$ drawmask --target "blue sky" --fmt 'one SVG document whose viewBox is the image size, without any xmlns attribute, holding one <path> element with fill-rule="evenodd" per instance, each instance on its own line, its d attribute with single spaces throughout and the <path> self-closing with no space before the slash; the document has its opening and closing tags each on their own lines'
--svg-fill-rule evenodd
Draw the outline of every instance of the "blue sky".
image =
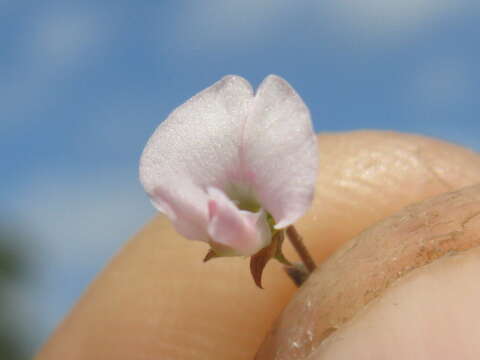
<svg viewBox="0 0 480 360">
<path fill-rule="evenodd" d="M 2 173 L 0 180 L 0 221 L 19 230 L 23 239 L 12 245 L 25 250 L 30 264 L 31 277 L 13 285 L 10 293 L 13 318 L 31 339 L 30 348 L 38 346 L 66 313 L 89 282 L 115 252 L 154 213 L 137 180 L 137 161 L 146 141 L 156 126 L 177 106 L 226 74 L 240 74 L 256 85 L 268 74 L 274 73 L 288 79 L 309 105 L 317 131 L 340 131 L 371 128 L 413 132 L 435 136 L 480 150 L 479 132 L 480 48 L 478 44 L 480 4 L 474 0 L 405 0 L 295 1 L 291 0 L 113 1 L 36 1 L 0 0 L 0 146 Z"/>
</svg>

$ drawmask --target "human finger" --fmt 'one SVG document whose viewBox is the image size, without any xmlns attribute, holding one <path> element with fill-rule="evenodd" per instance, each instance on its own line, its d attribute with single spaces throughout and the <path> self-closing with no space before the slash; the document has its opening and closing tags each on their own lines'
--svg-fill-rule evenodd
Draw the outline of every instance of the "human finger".
<svg viewBox="0 0 480 360">
<path fill-rule="evenodd" d="M 354 357 L 358 359 L 448 359 L 457 354 L 456 358 L 480 358 L 480 347 L 477 340 L 480 330 L 479 322 L 474 320 L 479 314 L 480 288 L 477 284 L 477 271 L 480 267 L 480 184 L 441 195 L 407 207 L 393 216 L 385 219 L 345 244 L 316 271 L 309 278 L 285 309 L 257 356 L 258 360 L 315 359 L 346 359 Z"/>
<path fill-rule="evenodd" d="M 156 218 L 128 243 L 99 276 L 40 352 L 37 359 L 126 359 L 159 357 L 177 359 L 243 359 L 252 357 L 275 318 L 296 290 L 276 263 L 268 264 L 264 280 L 265 290 L 257 290 L 250 278 L 247 261 L 240 259 L 217 259 L 206 264 L 201 261 L 207 249 L 203 244 L 181 239 L 163 218 Z M 323 135 L 319 137 L 321 160 L 316 199 L 309 212 L 297 226 L 317 260 L 322 261 L 337 247 L 375 222 L 411 203 L 443 192 L 470 184 L 480 179 L 480 160 L 476 154 L 460 147 L 432 139 L 409 135 L 379 132 L 356 132 L 352 133 Z"/>
</svg>

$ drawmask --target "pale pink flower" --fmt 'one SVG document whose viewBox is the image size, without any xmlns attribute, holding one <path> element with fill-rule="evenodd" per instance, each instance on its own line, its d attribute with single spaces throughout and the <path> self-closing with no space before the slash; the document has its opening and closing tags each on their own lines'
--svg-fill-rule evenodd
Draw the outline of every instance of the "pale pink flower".
<svg viewBox="0 0 480 360">
<path fill-rule="evenodd" d="M 312 202 L 318 162 L 317 144 L 308 109 L 302 100 L 286 81 L 275 75 L 268 76 L 261 84 L 255 94 L 249 83 L 241 77 L 229 75 L 225 77 L 189 100 L 171 113 L 165 121 L 161 123 L 147 143 L 140 160 L 140 178 L 155 207 L 170 219 L 178 232 L 188 239 L 204 241 L 209 243 L 216 255 L 223 256 L 237 255 L 251 256 L 270 244 L 273 232 L 286 227 L 303 215 Z"/>
</svg>

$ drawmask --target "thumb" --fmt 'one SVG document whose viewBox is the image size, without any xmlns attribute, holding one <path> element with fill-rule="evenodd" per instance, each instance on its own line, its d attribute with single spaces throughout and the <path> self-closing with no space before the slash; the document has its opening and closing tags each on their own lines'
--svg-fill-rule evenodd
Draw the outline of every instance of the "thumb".
<svg viewBox="0 0 480 360">
<path fill-rule="evenodd" d="M 480 286 L 478 280 L 480 263 L 480 184 L 456 192 L 448 193 L 406 208 L 396 215 L 386 219 L 347 243 L 314 273 L 286 308 L 275 330 L 260 351 L 258 358 L 267 359 L 392 359 L 480 359 L 480 323 L 476 320 L 480 315 Z"/>
</svg>

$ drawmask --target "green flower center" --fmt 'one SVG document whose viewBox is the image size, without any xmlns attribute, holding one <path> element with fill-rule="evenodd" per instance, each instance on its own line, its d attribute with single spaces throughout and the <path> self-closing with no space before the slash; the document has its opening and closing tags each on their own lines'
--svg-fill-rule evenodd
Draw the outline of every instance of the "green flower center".
<svg viewBox="0 0 480 360">
<path fill-rule="evenodd" d="M 261 210 L 260 204 L 257 200 L 255 195 L 252 189 L 248 186 L 235 183 L 233 183 L 225 188 L 225 192 L 228 197 L 234 202 L 239 209 L 255 213 Z"/>
</svg>

